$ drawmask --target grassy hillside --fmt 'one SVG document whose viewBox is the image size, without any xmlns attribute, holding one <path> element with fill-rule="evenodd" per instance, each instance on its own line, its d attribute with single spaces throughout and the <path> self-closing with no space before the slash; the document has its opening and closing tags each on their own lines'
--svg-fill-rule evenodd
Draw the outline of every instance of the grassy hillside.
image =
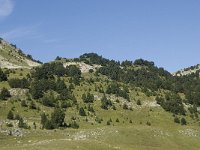
<svg viewBox="0 0 200 150">
<path fill-rule="evenodd" d="M 25 55 L 21 50 L 16 47 L 16 45 L 11 44 L 7 42 L 2 39 L 0 39 L 0 62 L 1 68 L 29 68 L 34 67 L 40 65 L 40 63 L 32 59 L 31 55 Z"/>
<path fill-rule="evenodd" d="M 157 68 L 153 62 L 146 61 L 141 59 L 134 62 L 129 61 L 125 61 L 121 63 L 103 58 L 95 54 L 85 54 L 76 59 L 70 59 L 59 58 L 54 62 L 49 63 L 33 69 L 4 69 L 1 75 L 0 88 L 6 87 L 12 96 L 3 98 L 4 94 L 0 93 L 1 98 L 0 103 L 0 145 L 1 149 L 40 149 L 44 150 L 51 149 L 61 149 L 72 150 L 76 149 L 87 150 L 102 150 L 100 149 L 111 150 L 117 149 L 126 150 L 189 150 L 198 150 L 200 146 L 199 142 L 200 138 L 198 103 L 192 103 L 188 100 L 184 91 L 189 87 L 181 83 L 187 79 L 174 77 L 162 68 Z M 14 115 L 14 119 L 8 119 L 8 113 L 11 111 Z M 23 118 L 23 126 L 19 127 L 20 120 L 18 114 Z M 41 115 L 46 115 L 47 119 L 43 124 Z M 194 84 L 188 78 L 188 85 Z M 3 78 L 3 74 L 7 76 L 7 79 Z M 180 88 L 175 88 L 178 84 Z M 64 121 L 62 116 L 64 112 Z M 186 122 L 182 121 L 183 117 Z M 56 110 L 59 114 L 55 114 Z M 197 78 L 194 83 L 197 83 Z"/>
</svg>

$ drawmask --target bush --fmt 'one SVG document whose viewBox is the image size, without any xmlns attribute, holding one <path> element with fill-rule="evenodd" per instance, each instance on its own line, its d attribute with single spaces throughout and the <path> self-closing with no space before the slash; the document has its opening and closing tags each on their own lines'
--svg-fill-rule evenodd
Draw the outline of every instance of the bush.
<svg viewBox="0 0 200 150">
<path fill-rule="evenodd" d="M 101 122 L 104 120 L 98 117 L 94 120 L 98 123 L 101 124 Z"/>
<path fill-rule="evenodd" d="M 183 105 L 181 97 L 177 94 L 173 93 L 167 93 L 165 96 L 165 98 L 161 98 L 157 97 L 156 99 L 158 104 L 160 104 L 161 105 L 164 110 L 165 108 L 165 110 L 177 115 L 179 114 L 181 115 L 185 115 L 185 111 L 186 112 L 184 108 L 184 105 Z"/>
<path fill-rule="evenodd" d="M 83 102 L 86 103 L 93 103 L 94 101 L 94 95 L 93 94 L 87 93 L 87 95 L 85 94 L 82 95 Z"/>
<path fill-rule="evenodd" d="M 37 107 L 35 103 L 33 102 L 35 101 L 31 101 L 29 107 L 31 109 L 37 109 Z"/>
<path fill-rule="evenodd" d="M 187 122 L 185 118 L 181 118 L 181 125 L 187 125 Z"/>
<path fill-rule="evenodd" d="M 137 100 L 137 105 L 142 105 L 140 100 Z"/>
<path fill-rule="evenodd" d="M 4 88 L 1 90 L 0 97 L 2 100 L 6 100 L 7 98 L 11 97 L 10 92 L 9 93 L 8 89 Z"/>
<path fill-rule="evenodd" d="M 107 125 L 111 125 L 110 121 L 107 121 Z"/>
<path fill-rule="evenodd" d="M 177 117 L 175 117 L 174 120 L 174 122 L 179 124 L 180 123 L 180 119 Z"/>
<path fill-rule="evenodd" d="M 47 120 L 45 123 L 44 128 L 48 130 L 56 129 L 55 128 L 55 127 L 51 120 Z"/>
<path fill-rule="evenodd" d="M 129 93 L 128 95 L 129 91 L 127 87 L 120 88 L 120 87 L 117 83 L 114 83 L 110 84 L 107 88 L 106 93 L 109 94 L 115 94 L 117 96 L 123 97 L 125 99 L 129 100 L 130 98 L 129 97 Z"/>
<path fill-rule="evenodd" d="M 61 108 L 67 108 L 72 107 L 72 104 L 68 101 L 62 101 L 61 104 Z"/>
<path fill-rule="evenodd" d="M 29 127 L 28 126 L 24 121 L 22 117 L 19 119 L 18 127 L 21 128 L 28 129 Z"/>
<path fill-rule="evenodd" d="M 83 107 L 82 106 L 79 110 L 79 115 L 82 116 L 86 116 L 86 113 Z"/>
<path fill-rule="evenodd" d="M 88 111 L 92 112 L 93 114 L 95 112 L 94 108 L 90 105 L 88 107 Z"/>
<path fill-rule="evenodd" d="M 16 120 L 20 120 L 21 116 L 18 114 L 16 114 L 15 119 Z"/>
<path fill-rule="evenodd" d="M 11 123 L 7 123 L 6 126 L 9 127 L 13 127 L 13 124 Z"/>
<path fill-rule="evenodd" d="M 43 126 L 43 128 L 45 124 L 48 119 L 47 118 L 46 114 L 44 113 L 42 113 L 41 116 L 41 123 Z"/>
<path fill-rule="evenodd" d="M 58 128 L 61 127 L 66 127 L 66 123 L 64 122 L 65 118 L 65 112 L 60 108 L 55 108 L 53 114 L 52 112 L 51 117 L 52 118 L 48 119 L 46 114 L 44 112 L 41 116 L 41 123 L 43 127 L 43 128 L 51 130 L 52 129 Z"/>
<path fill-rule="evenodd" d="M 75 121 L 74 120 L 71 124 L 71 128 L 78 129 L 79 127 L 78 123 Z"/>
<path fill-rule="evenodd" d="M 129 105 L 125 104 L 123 105 L 123 109 L 128 110 L 128 106 Z"/>
<path fill-rule="evenodd" d="M 95 71 L 93 69 L 89 69 L 89 73 L 93 73 Z"/>
<path fill-rule="evenodd" d="M 36 129 L 37 127 L 35 122 L 33 122 L 33 128 Z"/>
<path fill-rule="evenodd" d="M 65 122 L 64 123 L 65 117 L 65 112 L 60 108 L 55 108 L 53 113 L 51 115 L 51 121 L 53 124 L 55 128 L 62 127 L 64 126 Z"/>
<path fill-rule="evenodd" d="M 107 110 L 108 110 L 109 107 L 112 106 L 112 102 L 108 99 L 107 98 L 105 94 L 104 95 L 101 100 L 101 108 Z"/>
<path fill-rule="evenodd" d="M 23 107 L 27 107 L 28 106 L 25 100 L 22 100 L 21 103 L 22 108 Z"/>
<path fill-rule="evenodd" d="M 146 124 L 149 126 L 151 126 L 151 124 L 148 120 Z"/>
<path fill-rule="evenodd" d="M 55 101 L 56 101 L 52 92 L 50 95 L 45 95 L 41 100 L 43 105 L 49 107 L 54 107 L 55 105 Z"/>
<path fill-rule="evenodd" d="M 112 108 L 114 110 L 116 110 L 116 106 L 114 104 Z"/>
<path fill-rule="evenodd" d="M 7 81 L 7 75 L 3 72 L 1 68 L 0 69 L 0 82 L 5 81 Z"/>
<path fill-rule="evenodd" d="M 8 80 L 8 82 L 10 86 L 10 87 L 15 88 L 29 88 L 30 85 L 27 79 L 25 78 L 21 79 L 12 79 Z"/>
<path fill-rule="evenodd" d="M 7 119 L 13 120 L 14 119 L 14 115 L 12 111 L 10 110 L 7 115 Z"/>
</svg>

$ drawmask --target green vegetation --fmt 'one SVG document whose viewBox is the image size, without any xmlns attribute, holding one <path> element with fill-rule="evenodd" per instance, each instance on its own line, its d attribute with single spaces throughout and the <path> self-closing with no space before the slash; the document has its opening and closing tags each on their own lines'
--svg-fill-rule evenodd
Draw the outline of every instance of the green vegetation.
<svg viewBox="0 0 200 150">
<path fill-rule="evenodd" d="M 0 93 L 0 99 L 5 100 L 7 100 L 10 96 L 11 98 L 10 92 L 7 90 L 9 89 L 3 88 Z"/>
<path fill-rule="evenodd" d="M 30 84 L 29 86 L 29 81 L 25 78 L 21 79 L 9 79 L 8 82 L 10 86 L 10 87 L 15 88 L 29 88 Z"/>
<path fill-rule="evenodd" d="M 14 119 L 14 115 L 12 111 L 11 110 L 8 112 L 7 119 L 13 120 Z"/>
<path fill-rule="evenodd" d="M 1 95 L 0 107 L 1 111 L 0 120 L 8 120 L 6 125 L 2 124 L 2 129 L 15 129 L 17 125 L 24 134 L 20 137 L 13 138 L 0 133 L 0 137 L 7 145 L 0 144 L 3 149 L 31 149 L 34 144 L 34 148 L 49 149 L 55 148 L 60 149 L 77 149 L 76 145 L 81 149 L 141 149 L 146 150 L 157 149 L 161 149 L 165 150 L 170 149 L 184 150 L 189 149 L 198 149 L 200 136 L 199 125 L 199 112 L 200 100 L 199 102 L 200 81 L 197 75 L 192 74 L 185 76 L 175 77 L 162 68 L 156 67 L 154 63 L 141 59 L 134 61 L 136 62 L 126 60 L 121 63 L 113 60 L 106 59 L 93 53 L 89 53 L 81 56 L 73 60 L 58 57 L 55 62 L 47 63 L 29 70 L 23 69 L 18 69 L 12 70 L 6 69 L 2 69 L 0 73 L 8 78 L 0 81 Z M 102 65 L 82 73 L 78 65 L 68 65 L 64 68 L 63 64 L 71 61 L 84 62 L 92 66 Z M 16 142 L 23 141 L 23 146 Z"/>
<path fill-rule="evenodd" d="M 88 92 L 86 96 L 85 92 L 82 96 L 83 102 L 86 103 L 93 103 L 94 101 L 94 95 L 89 93 Z"/>
<path fill-rule="evenodd" d="M 41 123 L 43 127 L 43 128 L 48 129 L 53 129 L 61 127 L 66 127 L 66 123 L 64 122 L 65 116 L 65 115 L 64 111 L 60 108 L 58 108 L 56 107 L 52 113 L 51 116 L 51 118 L 48 118 L 46 114 L 43 113 L 41 116 Z"/>
<path fill-rule="evenodd" d="M 0 69 L 0 82 L 5 81 L 7 81 L 7 75 L 3 72 L 1 68 Z"/>
<path fill-rule="evenodd" d="M 108 108 L 112 106 L 112 102 L 108 99 L 107 98 L 105 94 L 104 95 L 101 99 L 101 108 L 106 110 L 110 109 Z"/>
</svg>

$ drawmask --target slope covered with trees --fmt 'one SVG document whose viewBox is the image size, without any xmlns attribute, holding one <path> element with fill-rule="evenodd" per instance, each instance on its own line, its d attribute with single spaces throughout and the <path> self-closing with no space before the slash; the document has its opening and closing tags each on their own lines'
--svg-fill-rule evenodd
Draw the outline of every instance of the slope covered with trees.
<svg viewBox="0 0 200 150">
<path fill-rule="evenodd" d="M 16 135 L 15 129 L 22 134 L 30 132 L 29 137 L 36 136 L 37 138 L 46 137 L 55 139 L 54 136 L 66 138 L 66 134 L 71 141 L 82 138 L 87 139 L 91 136 L 97 136 L 93 139 L 103 140 L 105 136 L 112 141 L 114 135 L 121 140 L 125 139 L 125 143 L 131 139 L 145 139 L 156 143 L 162 137 L 174 142 L 172 135 L 177 135 L 182 133 L 181 129 L 189 128 L 193 132 L 192 128 L 197 129 L 200 123 L 199 119 L 200 95 L 200 80 L 198 72 L 182 76 L 174 76 L 163 68 L 159 68 L 151 61 L 140 59 L 134 61 L 126 60 L 121 62 L 104 58 L 94 53 L 82 54 L 79 58 L 69 59 L 58 57 L 54 61 L 29 69 L 0 69 L 0 108 L 1 112 L 0 117 L 1 123 L 0 136 L 2 131 L 7 131 L 9 135 Z M 85 72 L 79 67 L 86 65 L 93 69 Z M 91 133 L 84 133 L 88 130 L 95 130 Z M 73 132 L 75 133 L 72 137 L 68 136 Z M 178 139 L 183 142 L 182 135 Z M 42 134 L 42 136 L 34 135 L 35 134 Z M 198 137 L 195 130 L 195 136 Z M 100 133 L 105 130 L 104 134 Z M 65 65 L 68 61 L 69 65 Z M 27 134 L 22 135 L 27 137 Z"/>
</svg>

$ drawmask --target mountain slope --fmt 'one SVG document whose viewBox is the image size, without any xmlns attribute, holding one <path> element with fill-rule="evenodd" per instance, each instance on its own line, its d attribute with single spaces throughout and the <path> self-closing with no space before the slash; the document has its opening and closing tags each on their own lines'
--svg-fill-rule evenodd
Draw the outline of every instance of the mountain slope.
<svg viewBox="0 0 200 150">
<path fill-rule="evenodd" d="M 21 50 L 16 47 L 16 45 L 11 44 L 2 39 L 0 39 L 0 64 L 1 68 L 6 68 L 10 69 L 19 68 L 30 68 L 35 67 L 40 65 L 40 63 L 32 59 L 31 55 L 27 55 L 22 52 Z"/>
<path fill-rule="evenodd" d="M 175 150 L 195 150 L 199 148 L 200 132 L 199 125 L 200 91 L 200 80 L 188 76 L 178 77 L 174 77 L 167 71 L 162 68 L 156 67 L 154 63 L 143 59 L 139 59 L 134 62 L 126 60 L 121 63 L 116 61 L 107 59 L 93 53 L 89 53 L 73 59 L 67 59 L 58 57 L 56 60 L 31 69 L 19 69 L 11 70 L 1 69 L 0 74 L 0 139 L 4 142 L 0 142 L 1 149 L 32 149 L 36 148 L 45 150 L 50 149 L 62 149 L 71 150 L 76 149 L 99 150 L 103 149 L 107 150 L 122 149 L 135 150 L 133 149 L 152 150 L 157 149 L 162 150 L 166 150 L 170 149 Z M 9 95 L 5 87 L 11 93 Z M 191 90 L 196 88 L 196 92 Z"/>
<path fill-rule="evenodd" d="M 195 74 L 200 72 L 200 64 L 197 64 L 197 65 L 182 69 L 172 74 L 175 76 L 181 76 L 190 75 L 194 73 Z"/>
</svg>

